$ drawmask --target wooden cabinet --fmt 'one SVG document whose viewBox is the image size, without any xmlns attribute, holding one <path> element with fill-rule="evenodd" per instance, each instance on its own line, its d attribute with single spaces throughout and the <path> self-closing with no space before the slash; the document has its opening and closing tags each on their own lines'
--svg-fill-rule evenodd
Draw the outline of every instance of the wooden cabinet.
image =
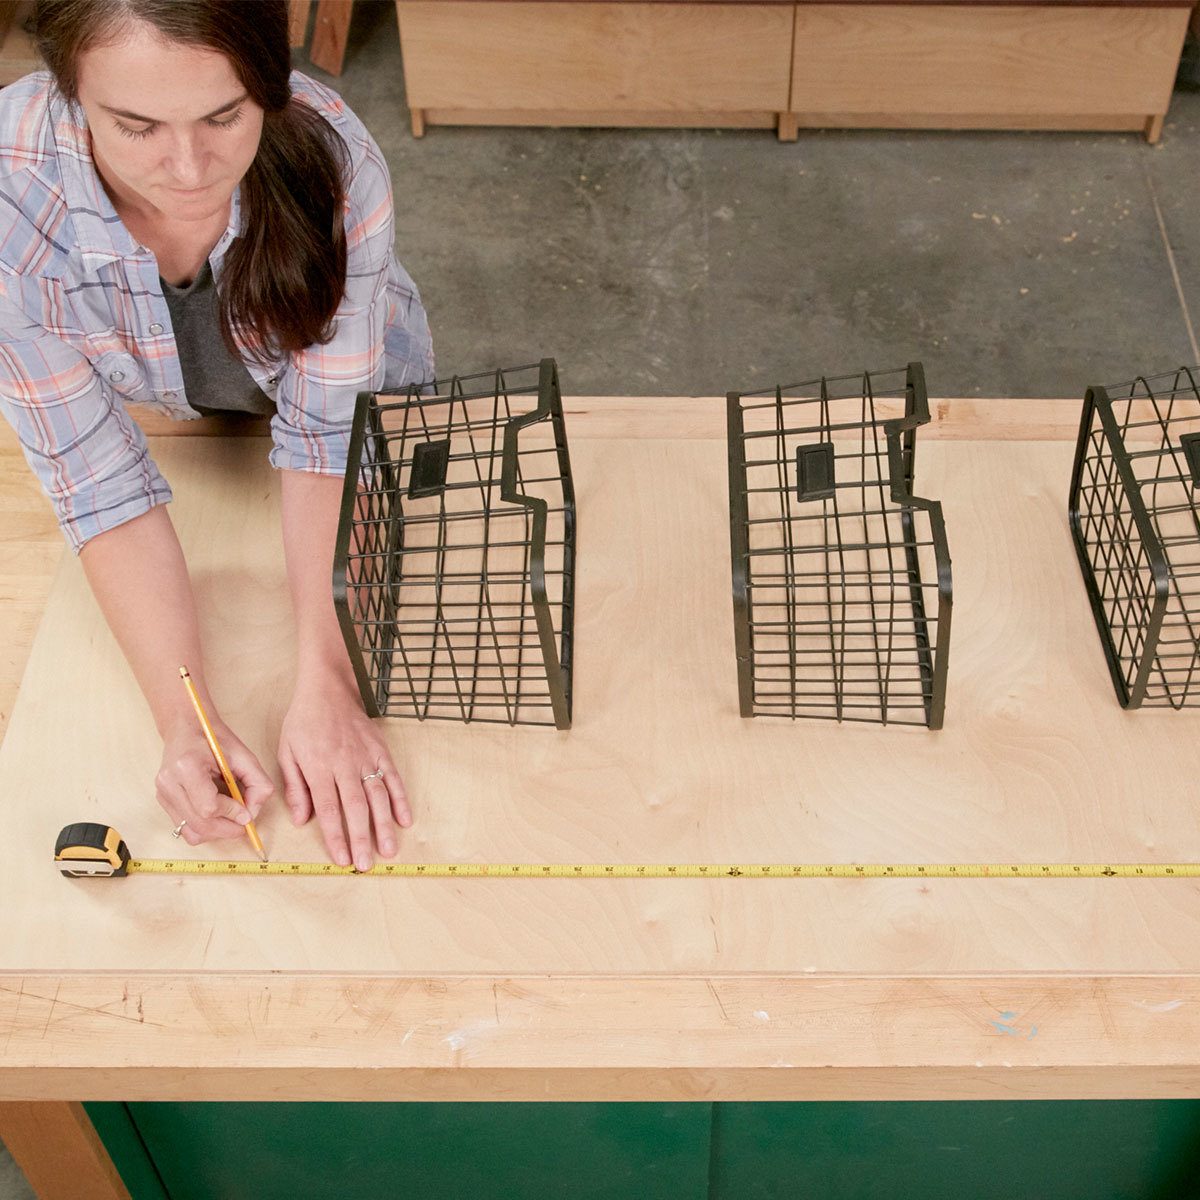
<svg viewBox="0 0 1200 1200">
<path fill-rule="evenodd" d="M 32 15 L 34 5 L 28 0 L 0 0 L 0 86 L 13 82 L 31 72 L 45 68 L 35 46 L 32 35 L 26 27 Z"/>
<path fill-rule="evenodd" d="M 993 3 L 732 3 L 582 0 L 396 0 L 408 98 L 416 136 L 429 124 L 775 127 L 786 140 L 805 127 L 1008 128 L 1143 130 L 1156 141 L 1167 109 L 1191 1 L 997 4 Z"/>
<path fill-rule="evenodd" d="M 1143 130 L 1156 141 L 1169 101 L 1188 19 L 1187 8 L 1136 6 L 925 4 L 797 4 L 790 108 L 799 126 Z"/>
<path fill-rule="evenodd" d="M 788 107 L 794 17 L 792 4 L 706 4 L 534 2 L 499 0 L 398 0 L 397 7 L 408 99 L 418 137 L 426 124 L 774 126 Z"/>
</svg>

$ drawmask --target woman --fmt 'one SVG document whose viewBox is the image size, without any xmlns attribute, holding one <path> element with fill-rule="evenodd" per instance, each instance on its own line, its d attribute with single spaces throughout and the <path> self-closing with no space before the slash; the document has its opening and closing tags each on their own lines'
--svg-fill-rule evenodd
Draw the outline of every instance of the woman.
<svg viewBox="0 0 1200 1200">
<path fill-rule="evenodd" d="M 188 419 L 222 408 L 273 414 L 271 463 L 281 471 L 282 534 L 298 635 L 298 672 L 278 751 L 286 802 L 297 825 L 315 815 L 332 858 L 363 869 L 396 851 L 397 828 L 412 820 L 401 779 L 382 739 L 363 711 L 330 598 L 333 545 L 355 395 L 433 378 L 428 326 L 416 288 L 392 255 L 393 215 L 388 169 L 368 132 L 336 94 L 290 69 L 286 4 L 277 0 L 40 0 L 37 15 L 39 45 L 51 71 L 28 76 L 0 92 L 0 321 L 0 409 L 12 424 L 146 698 L 164 743 L 156 793 L 177 834 L 192 844 L 237 836 L 272 794 L 271 780 L 250 750 L 222 720 L 205 685 L 194 601 L 181 549 L 164 505 L 172 498 L 125 403 Z M 245 810 L 226 794 L 177 671 L 186 662 L 247 802 Z"/>
</svg>

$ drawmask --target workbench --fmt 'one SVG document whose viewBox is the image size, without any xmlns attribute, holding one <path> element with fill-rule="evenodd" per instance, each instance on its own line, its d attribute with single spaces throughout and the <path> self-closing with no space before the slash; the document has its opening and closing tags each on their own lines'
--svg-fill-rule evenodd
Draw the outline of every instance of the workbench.
<svg viewBox="0 0 1200 1200">
<path fill-rule="evenodd" d="M 137 857 L 180 853 L 153 795 L 160 750 L 149 712 L 10 438 L 0 456 L 0 608 L 5 644 L 0 704 L 7 713 L 37 610 L 45 608 L 0 754 L 0 801 L 10 854 L 0 893 L 0 1133 L 45 1198 L 125 1195 L 79 1100 L 680 1101 L 1200 1098 L 1200 885 L 1194 880 L 586 880 L 61 878 L 49 860 L 58 828 L 77 819 L 116 825 Z M 739 718 L 732 629 L 723 399 L 565 399 L 579 516 L 574 727 L 569 731 L 390 720 L 385 726 L 415 809 L 400 855 L 426 862 L 1200 862 L 1200 714 L 1118 708 L 1067 531 L 1066 503 L 1079 401 L 938 401 L 917 445 L 917 492 L 943 501 L 955 576 L 947 720 L 942 731 Z M 210 685 L 222 714 L 271 769 L 295 657 L 278 528 L 278 489 L 263 437 L 160 436 L 202 430 L 147 421 L 153 453 L 177 493 L 172 512 L 197 588 Z M 293 829 L 279 801 L 258 823 L 277 859 L 323 859 L 316 826 Z M 217 844 L 188 853 L 226 859 L 241 848 Z"/>
</svg>

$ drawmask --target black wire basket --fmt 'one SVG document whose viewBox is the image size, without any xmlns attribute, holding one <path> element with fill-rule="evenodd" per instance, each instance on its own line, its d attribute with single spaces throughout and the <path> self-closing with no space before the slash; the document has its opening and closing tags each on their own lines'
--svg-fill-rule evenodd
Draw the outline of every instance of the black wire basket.
<svg viewBox="0 0 1200 1200">
<path fill-rule="evenodd" d="M 727 407 L 735 639 L 741 716 L 771 715 L 941 727 L 944 719 L 952 596 L 950 560 L 941 505 L 913 494 L 916 429 L 930 420 L 922 366 L 913 362 L 906 369 L 816 380 L 762 392 L 728 394 Z"/>
<path fill-rule="evenodd" d="M 1197 490 L 1200 486 L 1200 368 L 1183 369 L 1111 387 L 1091 387 L 1086 392 L 1070 490 L 1070 524 L 1087 591 L 1118 699 L 1123 707 L 1166 706 L 1178 709 L 1200 703 L 1200 516 L 1197 509 Z"/>
<path fill-rule="evenodd" d="M 335 606 L 368 714 L 570 727 L 574 592 L 575 504 L 557 370 L 552 358 L 537 364 L 415 386 L 402 395 L 359 394 L 353 425 L 334 565 Z"/>
</svg>

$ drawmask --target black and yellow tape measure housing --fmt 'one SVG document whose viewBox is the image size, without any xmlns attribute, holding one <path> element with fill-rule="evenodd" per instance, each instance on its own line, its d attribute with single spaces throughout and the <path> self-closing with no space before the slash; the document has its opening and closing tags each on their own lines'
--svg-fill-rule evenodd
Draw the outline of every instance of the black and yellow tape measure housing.
<svg viewBox="0 0 1200 1200">
<path fill-rule="evenodd" d="M 97 876 L 123 876 L 127 874 L 130 852 L 117 830 L 104 824 L 91 822 L 77 822 L 63 828 L 55 843 L 55 861 L 63 875 L 74 877 Z"/>
</svg>

